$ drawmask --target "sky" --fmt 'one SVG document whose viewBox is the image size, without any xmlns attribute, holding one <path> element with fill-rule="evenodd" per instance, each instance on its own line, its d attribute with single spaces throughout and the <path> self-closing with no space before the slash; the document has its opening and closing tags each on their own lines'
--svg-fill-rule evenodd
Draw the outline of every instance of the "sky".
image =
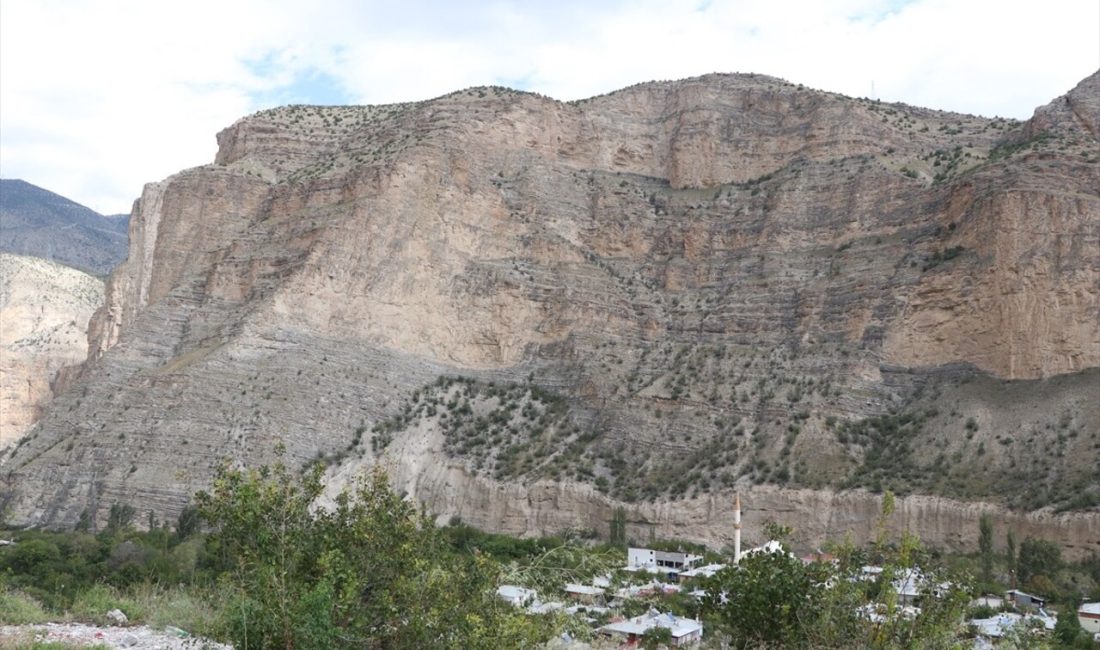
<svg viewBox="0 0 1100 650">
<path fill-rule="evenodd" d="M 683 78 L 714 72 L 756 72 L 827 91 L 980 115 L 1027 119 L 1034 109 L 1069 90 L 1100 67 L 1100 0 L 664 0 L 480 0 L 298 0 L 4 0 L 0 6 L 0 178 L 22 178 L 106 214 L 129 212 L 145 183 L 161 180 L 177 171 L 214 161 L 216 133 L 251 112 L 283 104 L 373 104 L 426 99 L 475 85 L 504 85 L 570 101 L 645 81 Z"/>
</svg>

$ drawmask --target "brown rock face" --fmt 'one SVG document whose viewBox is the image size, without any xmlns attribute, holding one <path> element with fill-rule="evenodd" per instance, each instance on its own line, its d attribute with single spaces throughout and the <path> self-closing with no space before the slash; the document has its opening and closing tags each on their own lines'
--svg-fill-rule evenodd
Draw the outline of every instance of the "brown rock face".
<svg viewBox="0 0 1100 650">
<path fill-rule="evenodd" d="M 103 282 L 89 275 L 65 266 L 37 258 L 0 253 L 0 449 L 16 444 L 38 419 L 52 395 L 51 382 L 62 367 L 82 362 L 87 354 L 86 323 L 103 298 Z"/>
<path fill-rule="evenodd" d="M 1100 148 L 1090 122 L 1048 110 L 1026 125 L 835 96 L 756 75 L 712 75 L 679 82 L 645 84 L 571 105 L 502 89 L 470 89 L 418 104 L 371 107 L 286 107 L 245 118 L 220 134 L 217 162 L 147 186 L 131 217 L 130 256 L 109 281 L 106 303 L 90 324 L 91 352 L 80 377 L 51 407 L 33 440 L 5 463 L 6 497 L 17 521 L 58 526 L 121 501 L 172 516 L 224 456 L 262 463 L 280 440 L 295 460 L 325 457 L 343 462 L 336 474 L 386 454 L 399 483 L 438 511 L 511 532 L 545 532 L 563 523 L 593 526 L 618 502 L 666 534 L 718 541 L 726 522 L 717 507 L 733 488 L 751 489 L 775 511 L 833 513 L 799 523 L 808 543 L 852 526 L 876 501 L 857 486 L 990 501 L 1027 509 L 1053 504 L 1086 514 L 1001 515 L 1081 549 L 1095 543 L 1100 401 L 1095 399 L 1100 352 Z M 546 411 L 506 409 L 495 388 L 463 396 L 420 390 L 442 375 L 471 377 L 498 387 L 532 385 L 557 396 L 552 427 Z M 905 502 L 933 543 L 967 544 L 964 521 L 977 505 L 915 496 Z M 466 430 L 463 444 L 442 444 L 467 412 L 490 418 Z M 1087 112 L 1097 94 L 1085 84 L 1068 104 Z M 1025 471 L 1031 490 L 1014 490 Z"/>
</svg>

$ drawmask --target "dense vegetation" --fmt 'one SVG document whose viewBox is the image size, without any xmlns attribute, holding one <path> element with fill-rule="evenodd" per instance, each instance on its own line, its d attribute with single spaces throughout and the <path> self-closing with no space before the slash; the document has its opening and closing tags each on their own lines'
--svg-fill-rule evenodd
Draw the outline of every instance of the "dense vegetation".
<svg viewBox="0 0 1100 650">
<path fill-rule="evenodd" d="M 131 528 L 136 512 L 116 503 L 105 529 L 96 533 L 15 531 L 16 544 L 0 547 L 0 623 L 32 623 L 60 617 L 101 622 L 109 609 L 120 608 L 134 621 L 181 627 L 198 634 L 233 642 L 237 648 L 535 648 L 564 631 L 581 638 L 592 636 L 592 625 L 562 612 L 535 615 L 507 605 L 493 594 L 499 583 L 522 584 L 554 597 L 566 582 L 580 582 L 611 572 L 614 588 L 632 578 L 613 569 L 623 565 L 624 532 L 609 522 L 615 544 L 597 541 L 595 532 L 526 540 L 480 532 L 456 521 L 442 528 L 390 489 L 383 473 L 375 472 L 324 509 L 312 506 L 321 494 L 320 467 L 298 474 L 280 465 L 251 471 L 222 467 L 212 487 L 170 527 L 148 517 L 144 533 Z M 706 592 L 700 600 L 683 593 L 624 601 L 620 612 L 628 617 L 654 608 L 704 620 L 707 647 L 956 648 L 967 633 L 961 623 L 971 596 L 1019 584 L 1055 599 L 1065 612 L 1083 597 L 1100 599 L 1100 558 L 1072 567 L 1062 560 L 1059 548 L 1041 540 L 1005 538 L 1005 552 L 997 551 L 998 532 L 988 520 L 980 522 L 981 552 L 975 557 L 943 556 L 908 536 L 895 545 L 885 535 L 893 497 L 887 496 L 876 543 L 862 550 L 844 544 L 833 549 L 837 562 L 805 564 L 785 553 L 751 555 L 740 566 L 687 586 Z M 917 567 L 940 594 L 922 599 L 917 616 L 902 606 L 890 582 Z M 1090 647 L 1068 616 L 1050 642 L 1066 647 Z M 870 580 L 859 572 L 868 562 L 883 565 L 882 574 Z M 1023 647 L 1046 647 L 1047 641 L 1022 636 Z M 769 524 L 768 534 L 782 539 L 790 529 Z M 643 641 L 654 648 L 666 640 L 656 632 Z M 688 548 L 683 542 L 657 542 L 657 548 Z M 593 611 L 585 614 L 600 624 L 609 615 Z M 708 561 L 721 558 L 707 551 Z"/>
</svg>

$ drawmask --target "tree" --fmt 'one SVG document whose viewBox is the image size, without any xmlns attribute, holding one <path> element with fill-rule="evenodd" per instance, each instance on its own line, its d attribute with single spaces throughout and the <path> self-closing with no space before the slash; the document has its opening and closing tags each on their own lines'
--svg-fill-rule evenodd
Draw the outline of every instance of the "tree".
<svg viewBox="0 0 1100 650">
<path fill-rule="evenodd" d="M 1010 585 L 1012 589 L 1016 588 L 1017 562 L 1016 541 L 1014 531 L 1008 530 L 1006 534 L 1006 557 L 1010 580 Z"/>
<path fill-rule="evenodd" d="M 712 615 L 722 628 L 730 634 L 736 648 L 754 648 L 760 646 L 794 647 L 803 644 L 811 631 L 810 617 L 815 614 L 821 590 L 801 562 L 786 552 L 753 554 L 741 560 L 740 565 L 724 568 L 707 581 L 703 603 L 704 614 Z"/>
<path fill-rule="evenodd" d="M 182 542 L 198 531 L 200 526 L 201 520 L 198 508 L 193 504 L 187 504 L 181 511 L 177 519 L 175 527 L 175 537 L 177 542 Z"/>
<path fill-rule="evenodd" d="M 92 524 L 91 516 L 87 508 L 86 508 L 81 511 L 76 525 L 75 530 L 79 532 L 87 532 L 91 530 Z"/>
<path fill-rule="evenodd" d="M 787 541 L 793 531 L 790 526 L 782 525 L 770 519 L 763 522 L 762 528 L 765 536 L 768 540 L 772 540 L 780 542 L 785 546 Z"/>
<path fill-rule="evenodd" d="M 1077 604 L 1075 603 L 1071 606 L 1063 606 L 1059 612 L 1054 630 L 1054 636 L 1062 646 L 1069 647 L 1073 647 L 1082 635 L 1083 630 L 1080 625 L 1076 612 Z"/>
<path fill-rule="evenodd" d="M 627 542 L 626 533 L 626 512 L 624 507 L 620 506 L 614 509 L 612 519 L 609 526 L 609 543 L 614 546 L 626 546 Z"/>
<path fill-rule="evenodd" d="M 350 492 L 339 494 L 332 509 L 312 509 L 322 490 L 320 465 L 297 477 L 280 464 L 255 470 L 218 469 L 211 491 L 196 494 L 196 503 L 203 518 L 214 528 L 209 542 L 230 571 L 223 587 L 231 594 L 228 612 L 230 635 L 238 650 L 276 648 L 438 648 L 531 647 L 547 636 L 547 630 L 516 612 L 494 596 L 496 565 L 484 557 L 454 555 L 430 520 L 389 488 L 386 474 L 377 469 Z"/>
<path fill-rule="evenodd" d="M 1026 584 L 1039 575 L 1052 579 L 1062 567 L 1061 549 L 1055 544 L 1046 540 L 1027 538 L 1021 543 L 1017 563 L 1017 571 L 1018 579 L 1021 584 Z"/>
<path fill-rule="evenodd" d="M 992 519 L 989 514 L 982 514 L 979 521 L 979 544 L 983 589 L 992 582 L 993 560 L 993 537 L 994 533 Z"/>
<path fill-rule="evenodd" d="M 108 532 L 118 532 L 126 529 L 130 527 L 136 514 L 135 508 L 127 504 L 121 504 L 115 501 L 110 508 L 106 530 Z"/>
<path fill-rule="evenodd" d="M 639 646 L 645 650 L 656 650 L 662 647 L 669 647 L 672 643 L 672 634 L 670 628 L 659 626 L 654 626 L 645 631 L 641 637 Z"/>
</svg>

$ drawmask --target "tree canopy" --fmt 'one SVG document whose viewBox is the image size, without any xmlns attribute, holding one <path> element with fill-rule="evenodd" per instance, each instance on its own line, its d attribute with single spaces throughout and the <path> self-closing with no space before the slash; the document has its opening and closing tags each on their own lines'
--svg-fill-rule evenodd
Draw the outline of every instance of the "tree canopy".
<svg viewBox="0 0 1100 650">
<path fill-rule="evenodd" d="M 277 648 L 482 648 L 527 647 L 545 635 L 537 620 L 521 615 L 494 597 L 496 565 L 479 556 L 454 554 L 431 521 L 390 489 L 385 474 L 379 469 L 363 479 L 352 491 L 341 494 L 331 509 L 313 507 L 322 490 L 320 467 L 296 477 L 281 464 L 250 471 L 221 467 L 210 491 L 197 494 L 196 503 L 202 516 L 214 529 L 208 541 L 227 568 L 225 587 L 232 592 L 228 616 L 231 636 L 238 650 Z"/>
</svg>

